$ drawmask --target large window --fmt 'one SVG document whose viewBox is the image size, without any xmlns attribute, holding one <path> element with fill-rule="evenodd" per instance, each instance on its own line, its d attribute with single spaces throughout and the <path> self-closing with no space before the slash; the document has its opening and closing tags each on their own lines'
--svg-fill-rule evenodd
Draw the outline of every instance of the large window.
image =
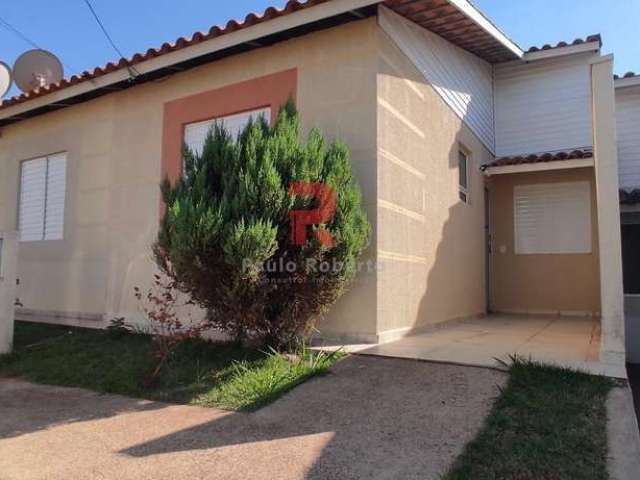
<svg viewBox="0 0 640 480">
<path fill-rule="evenodd" d="M 66 184 L 66 153 L 52 155 L 22 162 L 21 166 L 18 227 L 21 242 L 63 239 Z"/>
<path fill-rule="evenodd" d="M 589 182 L 573 182 L 569 183 L 534 184 L 514 186 L 515 254 L 571 254 L 590 253 L 592 249 L 591 242 L 591 195 Z"/>
<path fill-rule="evenodd" d="M 185 126 L 184 141 L 187 146 L 196 154 L 201 154 L 206 138 L 208 132 L 216 121 L 221 122 L 225 128 L 229 131 L 232 137 L 235 139 L 248 123 L 250 119 L 255 120 L 262 115 L 268 122 L 270 118 L 270 107 L 241 113 L 189 124 Z"/>
</svg>

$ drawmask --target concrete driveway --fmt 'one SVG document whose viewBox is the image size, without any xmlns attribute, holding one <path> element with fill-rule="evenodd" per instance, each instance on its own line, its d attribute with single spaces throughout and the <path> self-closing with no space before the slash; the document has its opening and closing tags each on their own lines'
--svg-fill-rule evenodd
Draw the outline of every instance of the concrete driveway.
<svg viewBox="0 0 640 480">
<path fill-rule="evenodd" d="M 0 476 L 1 480 L 52 479 L 273 479 L 434 479 L 443 472 L 480 428 L 507 375 L 494 370 L 405 360 L 353 356 L 338 364 L 330 375 L 303 384 L 270 406 L 250 414 L 137 400 L 113 395 L 100 395 L 86 390 L 37 385 L 10 379 L 0 379 Z"/>
</svg>

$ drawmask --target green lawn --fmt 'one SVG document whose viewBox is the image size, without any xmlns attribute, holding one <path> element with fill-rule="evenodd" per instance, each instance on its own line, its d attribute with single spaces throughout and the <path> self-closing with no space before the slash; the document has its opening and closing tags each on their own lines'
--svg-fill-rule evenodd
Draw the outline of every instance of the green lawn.
<svg viewBox="0 0 640 480">
<path fill-rule="evenodd" d="M 282 355 L 244 349 L 235 344 L 199 341 L 183 344 L 173 355 L 168 366 L 152 386 L 144 382 L 155 365 L 151 357 L 151 338 L 145 335 L 127 334 L 118 337 L 106 331 L 74 328 L 24 322 L 16 322 L 14 353 L 0 357 L 0 375 L 20 377 L 38 383 L 83 387 L 106 393 L 112 393 L 141 398 L 242 410 L 253 410 L 270 402 L 297 385 L 315 375 L 326 373 L 341 355 L 313 354 L 307 351 L 303 354 L 300 361 L 291 361 Z"/>
<path fill-rule="evenodd" d="M 520 360 L 516 360 L 510 369 L 510 378 L 504 390 L 498 399 L 481 432 L 465 449 L 443 480 L 608 480 L 606 464 L 607 448 L 606 423 L 606 396 L 614 384 L 613 380 Z"/>
</svg>

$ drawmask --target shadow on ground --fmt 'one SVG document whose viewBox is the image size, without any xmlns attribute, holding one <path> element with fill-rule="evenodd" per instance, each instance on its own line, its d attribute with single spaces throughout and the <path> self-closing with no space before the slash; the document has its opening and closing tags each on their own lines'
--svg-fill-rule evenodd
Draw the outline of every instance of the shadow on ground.
<svg viewBox="0 0 640 480">
<path fill-rule="evenodd" d="M 106 396 L 83 389 L 35 385 L 17 379 L 7 378 L 0 378 L 0 436 L 0 440 L 45 430 L 61 424 L 84 422 L 112 417 L 128 412 L 138 412 L 156 410 L 165 407 L 162 403 L 117 396 L 110 396 L 112 401 L 106 402 L 102 401 Z"/>
<path fill-rule="evenodd" d="M 352 356 L 337 364 L 329 375 L 313 379 L 290 392 L 273 404 L 253 413 L 240 413 L 139 401 L 108 395 L 101 396 L 81 390 L 32 385 L 21 393 L 0 380 L 0 405 L 10 405 L 0 424 L 0 438 L 19 437 L 0 441 L 0 472 L 10 473 L 6 478 L 32 478 L 26 473 L 35 472 L 48 478 L 71 478 L 80 474 L 85 478 L 102 478 L 112 473 L 121 478 L 173 478 L 180 474 L 183 478 L 356 479 L 382 478 L 423 479 L 438 478 L 480 428 L 507 375 L 494 370 L 402 360 Z M 74 452 L 65 460 L 57 444 L 64 441 L 66 452 Z M 101 476 L 91 476 L 95 468 Z"/>
<path fill-rule="evenodd" d="M 181 431 L 126 449 L 122 453 L 138 457 L 195 449 L 202 450 L 329 433 L 332 439 L 324 447 L 321 456 L 308 473 L 307 478 L 375 478 L 383 472 L 393 478 L 428 478 L 445 468 L 479 427 L 502 376 L 498 372 L 408 361 L 352 357 L 337 366 L 331 378 L 312 380 L 273 405 L 253 414 L 234 414 L 213 422 Z"/>
</svg>

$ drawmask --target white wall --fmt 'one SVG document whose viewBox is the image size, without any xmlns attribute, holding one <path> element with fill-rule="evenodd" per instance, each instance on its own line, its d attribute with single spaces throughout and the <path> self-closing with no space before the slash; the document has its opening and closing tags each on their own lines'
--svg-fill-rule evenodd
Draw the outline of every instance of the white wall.
<svg viewBox="0 0 640 480">
<path fill-rule="evenodd" d="M 17 232 L 4 232 L 0 231 L 0 240 L 2 244 L 0 251 L 0 354 L 8 353 L 12 350 L 14 329 L 14 313 L 15 309 L 14 304 L 16 297 L 16 277 L 18 250 Z"/>
<path fill-rule="evenodd" d="M 381 27 L 399 48 L 411 61 L 450 107 L 480 139 L 489 151 L 494 152 L 495 144 L 493 120 L 493 70 L 491 64 L 445 40 L 441 37 L 392 12 L 384 7 L 380 7 L 379 23 Z"/>
<path fill-rule="evenodd" d="M 616 89 L 616 107 L 617 129 L 619 176 L 620 187 L 627 189 L 640 188 L 640 86 L 634 87 L 620 88 Z"/>
<path fill-rule="evenodd" d="M 585 53 L 526 63 L 519 61 L 495 65 L 495 112 L 496 156 L 505 156 L 573 149 L 592 146 L 591 79 L 589 61 L 594 53 Z"/>
</svg>

